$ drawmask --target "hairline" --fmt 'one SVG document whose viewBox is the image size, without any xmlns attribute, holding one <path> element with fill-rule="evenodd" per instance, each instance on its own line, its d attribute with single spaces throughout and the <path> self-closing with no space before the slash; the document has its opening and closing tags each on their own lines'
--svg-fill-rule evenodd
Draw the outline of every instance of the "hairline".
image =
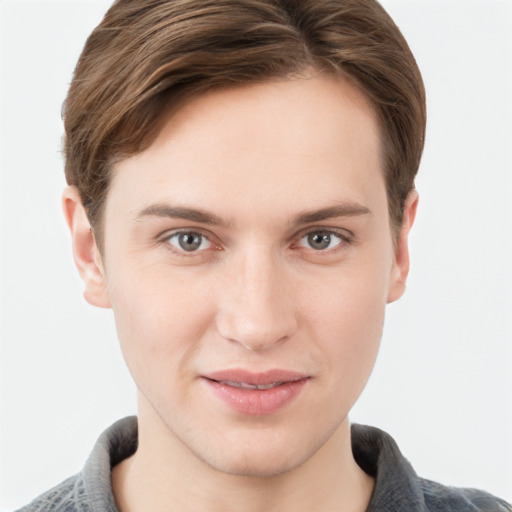
<svg viewBox="0 0 512 512">
<path fill-rule="evenodd" d="M 300 69 L 285 74 L 234 83 L 222 83 L 215 86 L 203 89 L 200 87 L 185 89 L 176 101 L 170 96 L 155 124 L 156 128 L 147 142 L 140 150 L 123 156 L 113 156 L 108 163 L 109 168 L 109 179 L 103 190 L 101 205 L 94 219 L 89 218 L 99 252 L 103 255 L 105 246 L 104 230 L 106 203 L 115 172 L 115 167 L 124 160 L 142 153 L 153 144 L 167 124 L 171 122 L 175 114 L 189 103 L 209 93 L 239 89 L 251 85 L 275 83 L 284 81 L 302 79 L 310 79 L 320 75 L 346 80 L 359 91 L 371 110 L 377 124 L 380 146 L 380 158 L 386 194 L 388 217 L 393 244 L 396 246 L 404 215 L 400 215 L 398 224 L 391 210 L 391 200 L 388 188 L 388 152 L 392 147 L 384 122 L 382 114 L 370 94 L 357 78 L 342 69 L 328 68 L 320 62 L 305 63 Z M 84 205 L 87 213 L 88 208 Z"/>
</svg>

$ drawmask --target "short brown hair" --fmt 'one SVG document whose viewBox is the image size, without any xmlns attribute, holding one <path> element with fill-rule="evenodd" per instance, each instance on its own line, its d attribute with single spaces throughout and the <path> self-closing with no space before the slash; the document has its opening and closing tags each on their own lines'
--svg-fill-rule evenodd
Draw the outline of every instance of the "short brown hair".
<svg viewBox="0 0 512 512">
<path fill-rule="evenodd" d="M 401 225 L 406 197 L 413 187 L 423 148 L 426 118 L 424 89 L 421 75 L 407 43 L 390 17 L 376 0 L 117 0 L 88 39 L 78 62 L 64 107 L 66 176 L 68 183 L 77 186 L 93 229 L 100 229 L 103 206 L 108 190 L 113 163 L 147 149 L 155 138 L 168 110 L 183 100 L 211 89 L 257 82 L 298 75 L 311 68 L 321 71 L 350 77 L 373 104 L 380 120 L 384 152 L 384 167 L 390 218 L 394 234 Z"/>
</svg>

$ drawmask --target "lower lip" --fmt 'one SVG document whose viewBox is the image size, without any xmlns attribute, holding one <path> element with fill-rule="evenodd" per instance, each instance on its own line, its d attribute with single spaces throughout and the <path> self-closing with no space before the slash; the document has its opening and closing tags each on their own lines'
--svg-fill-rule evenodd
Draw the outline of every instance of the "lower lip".
<svg viewBox="0 0 512 512">
<path fill-rule="evenodd" d="M 308 379 L 305 378 L 295 381 L 288 382 L 272 388 L 263 390 L 242 388 L 233 387 L 223 383 L 208 379 L 203 379 L 214 393 L 223 401 L 236 411 L 244 414 L 253 415 L 263 415 L 272 414 L 291 402 L 303 389 Z"/>
</svg>

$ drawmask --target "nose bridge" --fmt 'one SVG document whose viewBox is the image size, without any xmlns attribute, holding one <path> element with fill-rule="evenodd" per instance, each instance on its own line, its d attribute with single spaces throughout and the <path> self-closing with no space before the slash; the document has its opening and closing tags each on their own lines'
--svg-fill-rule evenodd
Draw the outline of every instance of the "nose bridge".
<svg viewBox="0 0 512 512">
<path fill-rule="evenodd" d="M 290 301 L 289 291 L 283 269 L 275 255 L 268 249 L 264 250 L 260 247 L 254 247 L 245 251 L 229 269 L 226 286 L 222 290 L 217 322 L 219 333 L 225 338 L 239 343 L 249 350 L 264 350 L 291 337 L 296 327 L 296 320 L 292 301 Z"/>
</svg>

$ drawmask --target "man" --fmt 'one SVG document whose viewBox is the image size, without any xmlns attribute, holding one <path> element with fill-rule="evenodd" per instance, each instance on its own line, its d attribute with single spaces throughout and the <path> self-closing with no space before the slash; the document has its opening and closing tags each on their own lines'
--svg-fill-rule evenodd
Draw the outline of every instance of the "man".
<svg viewBox="0 0 512 512">
<path fill-rule="evenodd" d="M 26 510 L 174 510 L 510 510 L 506 503 L 478 491 L 449 489 L 418 478 L 387 435 L 375 429 L 354 426 L 351 434 L 347 416 L 371 373 L 380 340 L 385 306 L 402 295 L 409 266 L 407 242 L 418 204 L 414 181 L 423 145 L 425 118 L 423 86 L 415 62 L 398 30 L 376 2 L 315 2 L 176 2 L 118 1 L 89 39 L 76 70 L 65 107 L 67 188 L 63 207 L 72 233 L 75 258 L 90 304 L 113 308 L 123 353 L 139 390 L 138 430 L 133 418 L 114 425 L 100 440 L 83 472 L 34 502 Z"/>
</svg>

